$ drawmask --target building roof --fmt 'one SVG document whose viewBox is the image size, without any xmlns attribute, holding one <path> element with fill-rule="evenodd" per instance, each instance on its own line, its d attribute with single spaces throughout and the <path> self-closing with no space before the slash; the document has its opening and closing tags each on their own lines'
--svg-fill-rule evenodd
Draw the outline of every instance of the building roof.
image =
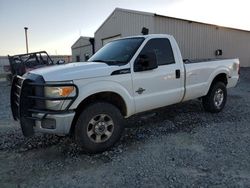
<svg viewBox="0 0 250 188">
<path fill-rule="evenodd" d="M 116 8 L 114 10 L 104 21 L 95 32 L 96 33 L 107 21 L 107 19 L 108 21 L 110 17 L 111 18 L 115 12 L 119 11 L 126 12 L 134 13 L 142 15 L 154 16 L 156 14 L 147 12 L 132 10 L 128 9 Z"/>
<path fill-rule="evenodd" d="M 217 28 L 224 28 L 234 30 L 246 32 L 250 32 L 249 30 L 245 30 L 236 28 L 229 27 L 216 25 L 214 24 L 202 22 L 191 20 L 190 20 L 179 18 L 167 16 L 154 13 L 145 12 L 141 11 L 126 9 L 119 8 L 115 8 L 115 9 L 105 20 L 101 25 L 96 31 L 95 33 L 100 29 L 115 12 L 119 11 L 133 13 L 141 15 L 145 15 L 159 17 L 167 18 L 176 20 L 185 21 L 190 23 L 194 23 L 206 25 L 213 26 Z"/>
<path fill-rule="evenodd" d="M 88 40 L 88 42 L 90 38 L 91 38 L 93 37 L 80 36 L 77 40 L 71 47 L 71 48 L 75 48 L 73 47 L 81 40 Z"/>
</svg>

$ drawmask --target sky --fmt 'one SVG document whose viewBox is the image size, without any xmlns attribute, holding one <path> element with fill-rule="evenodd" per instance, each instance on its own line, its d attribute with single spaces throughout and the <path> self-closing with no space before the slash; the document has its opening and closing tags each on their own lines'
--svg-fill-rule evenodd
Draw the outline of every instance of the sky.
<svg viewBox="0 0 250 188">
<path fill-rule="evenodd" d="M 246 30 L 250 31 L 250 0 L 158 0 L 0 0 L 0 55 L 12 55 L 26 52 L 25 41 L 24 27 L 28 27 L 28 32 L 29 52 L 45 50 L 51 55 L 71 55 L 71 47 L 76 40 L 81 36 L 88 36 L 93 37 L 95 32 L 104 21 L 112 12 L 116 7 L 155 13 L 163 15 L 196 21 Z"/>
</svg>

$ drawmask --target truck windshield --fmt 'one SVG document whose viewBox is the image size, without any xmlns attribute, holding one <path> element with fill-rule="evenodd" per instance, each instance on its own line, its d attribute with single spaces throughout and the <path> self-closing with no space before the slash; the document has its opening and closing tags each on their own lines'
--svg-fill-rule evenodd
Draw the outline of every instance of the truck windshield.
<svg viewBox="0 0 250 188">
<path fill-rule="evenodd" d="M 144 40 L 144 38 L 142 37 L 138 37 L 136 38 L 121 39 L 119 40 L 113 41 L 107 44 L 91 57 L 88 61 L 91 62 L 103 62 L 109 65 L 120 65 L 127 64 L 131 59 L 137 50 Z"/>
</svg>

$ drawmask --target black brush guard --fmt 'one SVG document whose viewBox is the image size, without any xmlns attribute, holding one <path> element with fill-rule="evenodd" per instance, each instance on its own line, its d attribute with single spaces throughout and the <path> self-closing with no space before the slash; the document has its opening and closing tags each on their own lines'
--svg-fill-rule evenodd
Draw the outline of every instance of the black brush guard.
<svg viewBox="0 0 250 188">
<path fill-rule="evenodd" d="M 35 120 L 41 121 L 46 118 L 47 114 L 61 114 L 69 112 L 69 108 L 78 96 L 78 89 L 76 85 L 72 83 L 47 84 L 46 84 L 42 77 L 38 75 L 30 74 L 26 79 L 18 75 L 14 77 L 12 81 L 11 92 L 11 106 L 12 114 L 15 121 L 19 120 L 21 125 L 22 131 L 24 136 L 28 137 L 33 135 L 34 133 Z M 75 88 L 75 96 L 69 97 L 44 97 L 44 87 L 59 87 L 61 86 L 71 86 Z M 66 101 L 70 101 L 66 108 L 62 110 L 52 110 L 46 109 L 45 101 L 57 101 L 59 100 Z M 40 113 L 44 114 L 42 118 L 32 116 L 32 114 L 36 114 Z"/>
</svg>

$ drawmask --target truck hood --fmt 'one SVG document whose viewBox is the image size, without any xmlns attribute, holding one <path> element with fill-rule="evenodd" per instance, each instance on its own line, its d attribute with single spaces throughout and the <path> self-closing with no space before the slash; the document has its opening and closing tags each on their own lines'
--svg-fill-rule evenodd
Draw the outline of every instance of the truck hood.
<svg viewBox="0 0 250 188">
<path fill-rule="evenodd" d="M 43 76 L 44 80 L 47 81 L 63 81 L 80 79 L 98 77 L 109 76 L 114 71 L 120 69 L 119 66 L 110 66 L 104 63 L 92 62 L 79 62 L 75 63 L 72 63 L 61 65 L 45 67 L 37 69 L 30 71 L 30 73 L 38 74 L 39 75 Z"/>
</svg>

